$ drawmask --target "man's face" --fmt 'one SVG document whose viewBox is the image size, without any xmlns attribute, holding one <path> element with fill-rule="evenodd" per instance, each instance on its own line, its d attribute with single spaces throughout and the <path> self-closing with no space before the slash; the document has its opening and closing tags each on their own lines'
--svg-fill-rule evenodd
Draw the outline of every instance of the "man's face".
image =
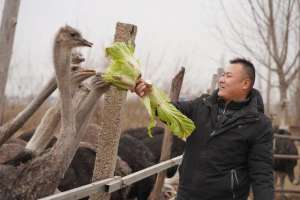
<svg viewBox="0 0 300 200">
<path fill-rule="evenodd" d="M 227 101 L 233 101 L 231 100 L 238 101 L 242 101 L 246 96 L 248 89 L 250 86 L 250 80 L 246 74 L 241 64 L 230 64 L 229 66 L 225 68 L 224 72 L 220 78 L 219 79 L 219 89 L 218 96 L 222 97 Z"/>
</svg>

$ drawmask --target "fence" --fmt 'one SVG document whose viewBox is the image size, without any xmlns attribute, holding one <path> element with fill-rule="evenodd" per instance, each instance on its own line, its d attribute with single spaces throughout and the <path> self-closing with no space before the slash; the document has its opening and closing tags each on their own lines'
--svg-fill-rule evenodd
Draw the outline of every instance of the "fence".
<svg viewBox="0 0 300 200">
<path fill-rule="evenodd" d="M 171 159 L 152 166 L 140 171 L 136 172 L 124 177 L 115 177 L 106 179 L 89 184 L 63 192 L 46 197 L 39 199 L 42 200 L 72 200 L 81 198 L 86 197 L 97 192 L 106 192 L 110 193 L 130 185 L 145 178 L 153 175 L 159 172 L 167 169 L 174 166 L 179 165 L 182 159 L 182 155 Z"/>
</svg>

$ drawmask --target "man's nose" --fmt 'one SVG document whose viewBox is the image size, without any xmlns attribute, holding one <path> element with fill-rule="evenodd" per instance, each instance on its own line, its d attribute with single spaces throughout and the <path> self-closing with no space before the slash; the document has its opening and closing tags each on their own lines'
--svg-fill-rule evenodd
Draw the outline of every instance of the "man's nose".
<svg viewBox="0 0 300 200">
<path fill-rule="evenodd" d="M 224 83 L 224 79 L 225 81 L 224 76 L 220 76 L 219 79 L 219 83 Z"/>
</svg>

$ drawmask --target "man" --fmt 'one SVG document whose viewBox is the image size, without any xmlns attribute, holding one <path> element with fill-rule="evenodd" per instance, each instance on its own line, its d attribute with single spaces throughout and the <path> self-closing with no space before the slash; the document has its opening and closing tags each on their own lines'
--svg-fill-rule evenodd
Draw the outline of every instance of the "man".
<svg viewBox="0 0 300 200">
<path fill-rule="evenodd" d="M 230 61 L 230 65 L 225 68 L 225 72 L 219 80 L 218 90 L 214 91 L 212 95 L 198 98 L 192 101 L 180 102 L 174 102 L 175 106 L 188 117 L 193 120 L 196 126 L 195 130 L 186 140 L 186 147 L 182 163 L 179 169 L 180 175 L 179 186 L 177 196 L 177 200 L 246 200 L 251 185 L 255 200 L 274 200 L 274 191 L 272 165 L 272 128 L 270 120 L 264 114 L 262 98 L 258 91 L 253 88 L 255 77 L 255 70 L 253 65 L 249 60 L 238 58 Z M 135 91 L 139 96 L 145 96 L 152 88 L 142 79 L 138 81 Z"/>
</svg>

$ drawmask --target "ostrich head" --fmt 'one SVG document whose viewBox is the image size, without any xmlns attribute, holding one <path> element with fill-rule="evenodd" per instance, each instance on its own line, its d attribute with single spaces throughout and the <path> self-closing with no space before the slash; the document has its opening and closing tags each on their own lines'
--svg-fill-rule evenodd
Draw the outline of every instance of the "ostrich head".
<svg viewBox="0 0 300 200">
<path fill-rule="evenodd" d="M 80 32 L 73 28 L 67 25 L 60 29 L 56 37 L 56 43 L 67 48 L 83 47 L 84 46 L 91 47 L 92 45 L 92 43 L 88 41 L 83 38 Z"/>
<path fill-rule="evenodd" d="M 85 60 L 82 54 L 78 51 L 74 51 L 71 55 L 71 69 L 70 67 L 71 75 L 71 81 L 74 86 L 77 87 L 79 86 L 81 82 L 90 77 L 96 74 L 95 70 L 86 68 L 82 68 L 80 65 L 81 62 L 85 61 Z"/>
<path fill-rule="evenodd" d="M 73 65 L 78 65 L 83 62 L 85 61 L 85 59 L 81 53 L 79 52 L 73 52 L 71 56 L 72 57 L 72 61 L 71 61 Z"/>
</svg>

